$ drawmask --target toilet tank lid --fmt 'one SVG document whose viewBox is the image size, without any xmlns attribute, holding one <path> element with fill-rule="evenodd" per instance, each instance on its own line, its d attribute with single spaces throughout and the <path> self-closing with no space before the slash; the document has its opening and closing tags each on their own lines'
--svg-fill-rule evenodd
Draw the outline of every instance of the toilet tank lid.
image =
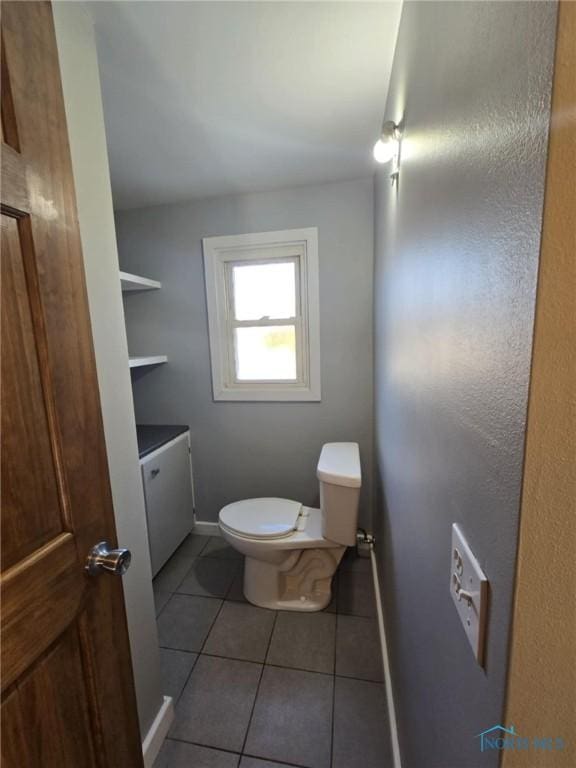
<svg viewBox="0 0 576 768">
<path fill-rule="evenodd" d="M 317 468 L 317 475 L 320 481 L 337 485 L 357 488 L 361 486 L 361 472 L 359 450 L 358 444 L 353 442 L 347 443 L 326 443 L 322 449 Z"/>
</svg>

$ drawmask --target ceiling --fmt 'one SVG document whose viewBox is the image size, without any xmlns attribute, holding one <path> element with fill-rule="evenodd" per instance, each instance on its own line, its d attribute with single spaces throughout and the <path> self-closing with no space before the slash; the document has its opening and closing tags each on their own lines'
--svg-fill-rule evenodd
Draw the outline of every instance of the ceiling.
<svg viewBox="0 0 576 768">
<path fill-rule="evenodd" d="M 118 209 L 352 178 L 373 173 L 371 150 L 382 120 L 401 6 L 399 2 L 128 2 L 90 2 L 96 30 L 114 201 Z"/>
</svg>

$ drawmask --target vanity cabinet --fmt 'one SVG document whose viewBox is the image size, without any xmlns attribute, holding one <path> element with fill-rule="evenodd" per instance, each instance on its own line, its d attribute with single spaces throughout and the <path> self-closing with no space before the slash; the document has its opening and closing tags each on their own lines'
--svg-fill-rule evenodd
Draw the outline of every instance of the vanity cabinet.
<svg viewBox="0 0 576 768">
<path fill-rule="evenodd" d="M 161 442 L 158 447 L 154 447 L 154 439 L 147 440 L 149 451 L 141 450 L 140 462 L 144 489 L 152 570 L 154 577 L 192 529 L 194 524 L 194 501 L 190 447 L 190 434 L 188 430 L 170 438 L 170 429 L 176 430 L 181 428 L 138 426 L 139 444 L 147 444 L 142 433 L 154 435 L 153 430 L 165 430 L 164 442 L 157 437 L 156 443 Z"/>
</svg>

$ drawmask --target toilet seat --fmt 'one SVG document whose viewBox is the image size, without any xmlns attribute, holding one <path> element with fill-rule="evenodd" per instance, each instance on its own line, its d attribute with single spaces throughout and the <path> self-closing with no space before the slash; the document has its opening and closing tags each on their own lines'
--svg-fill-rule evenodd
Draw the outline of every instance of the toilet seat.
<svg viewBox="0 0 576 768">
<path fill-rule="evenodd" d="M 297 529 L 299 517 L 302 510 L 302 504 L 293 500 L 277 498 L 257 498 L 239 501 L 229 504 L 220 511 L 219 518 L 220 525 L 232 533 L 252 539 L 267 540 L 283 538 L 291 535 Z"/>
</svg>

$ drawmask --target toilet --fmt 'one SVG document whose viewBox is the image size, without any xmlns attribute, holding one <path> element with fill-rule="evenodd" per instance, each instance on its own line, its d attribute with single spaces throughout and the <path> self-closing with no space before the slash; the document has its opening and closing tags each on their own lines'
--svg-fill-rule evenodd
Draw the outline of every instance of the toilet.
<svg viewBox="0 0 576 768">
<path fill-rule="evenodd" d="M 269 609 L 301 611 L 320 611 L 330 603 L 332 578 L 347 547 L 355 545 L 361 480 L 359 448 L 357 443 L 328 443 L 323 446 L 317 467 L 317 475 L 320 486 L 320 509 L 307 507 L 294 500 L 278 498 L 258 498 L 239 501 L 226 506 L 219 512 L 219 525 L 222 536 L 232 547 L 245 555 L 244 594 L 247 600 L 255 605 Z"/>
</svg>

